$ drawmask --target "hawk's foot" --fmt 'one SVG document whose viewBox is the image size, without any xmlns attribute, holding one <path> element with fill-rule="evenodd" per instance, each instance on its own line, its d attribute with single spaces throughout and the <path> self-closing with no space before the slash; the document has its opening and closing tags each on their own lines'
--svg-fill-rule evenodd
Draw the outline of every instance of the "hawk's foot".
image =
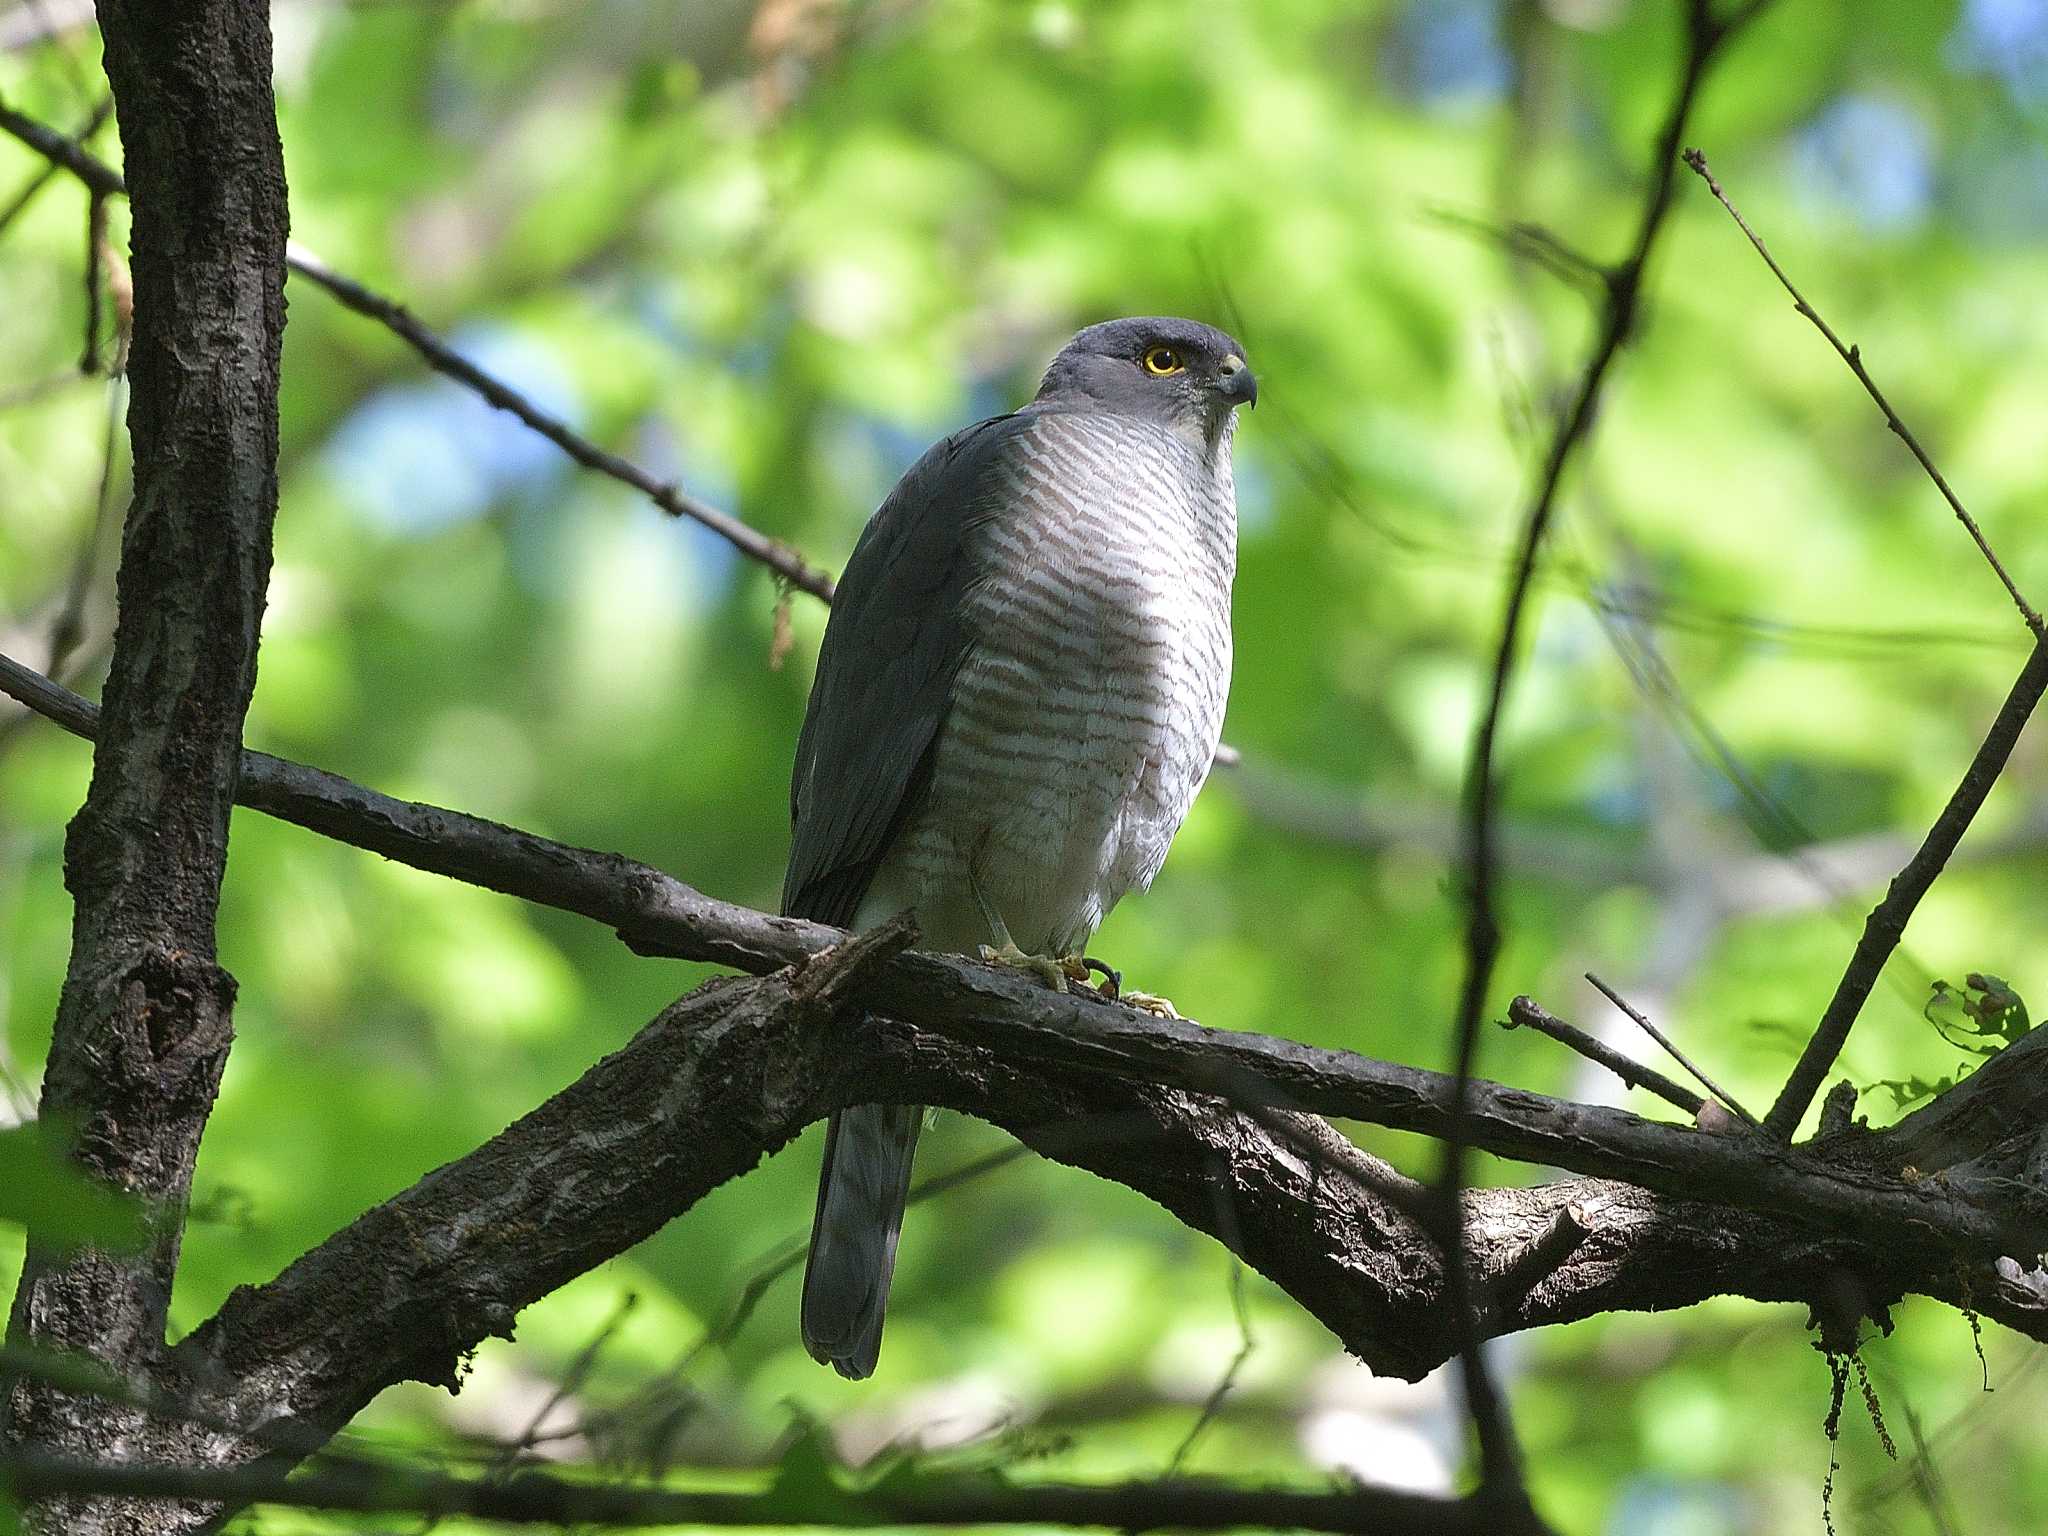
<svg viewBox="0 0 2048 1536">
<path fill-rule="evenodd" d="M 1165 997 L 1140 991 L 1127 991 L 1123 988 L 1121 973 L 1098 960 L 1081 956 L 1078 964 L 1083 976 L 1097 972 L 1104 978 L 1096 990 L 1098 995 L 1164 1019 L 1178 1019 L 1182 1017 L 1170 1000 Z"/>
<path fill-rule="evenodd" d="M 1090 972 L 1078 956 L 1058 956 L 1026 954 L 1012 941 L 1006 941 L 1000 946 L 981 945 L 977 954 L 984 963 L 1025 971 L 1036 977 L 1051 989 L 1063 993 L 1073 990 L 1072 983 L 1084 983 Z"/>
<path fill-rule="evenodd" d="M 1118 1000 L 1127 1006 L 1163 1019 L 1177 1020 L 1182 1018 L 1172 1001 L 1166 997 L 1141 991 L 1127 990 L 1120 993 Z"/>
</svg>

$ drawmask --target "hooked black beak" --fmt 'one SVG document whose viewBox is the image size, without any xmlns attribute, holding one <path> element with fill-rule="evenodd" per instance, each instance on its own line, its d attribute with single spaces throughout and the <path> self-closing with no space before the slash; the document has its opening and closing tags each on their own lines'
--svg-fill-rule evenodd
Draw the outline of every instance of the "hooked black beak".
<svg viewBox="0 0 2048 1536">
<path fill-rule="evenodd" d="M 1258 392 L 1257 379 L 1243 359 L 1233 353 L 1223 359 L 1218 370 L 1218 382 L 1223 397 L 1233 405 L 1255 406 Z"/>
</svg>

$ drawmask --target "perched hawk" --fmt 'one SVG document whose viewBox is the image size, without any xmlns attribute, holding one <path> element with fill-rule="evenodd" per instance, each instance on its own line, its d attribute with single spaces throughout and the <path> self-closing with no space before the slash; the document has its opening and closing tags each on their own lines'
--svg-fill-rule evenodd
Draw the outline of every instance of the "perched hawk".
<svg viewBox="0 0 2048 1536">
<path fill-rule="evenodd" d="M 1256 401 L 1256 383 L 1233 337 L 1190 320 L 1141 317 L 1085 328 L 1055 357 L 1032 403 L 940 441 L 904 475 L 866 526 L 837 589 L 794 762 L 793 837 L 782 910 L 842 927 L 866 928 L 912 908 L 929 949 L 995 955 L 1046 970 L 1079 954 L 1123 894 L 1149 886 L 1207 773 L 1219 740 L 1231 666 L 1230 597 L 1237 539 L 1231 449 L 1236 407 Z M 802 1302 L 802 1336 L 814 1357 L 857 1379 L 874 1369 L 922 1109 L 876 1105 L 847 1108 L 830 1120 Z"/>
</svg>

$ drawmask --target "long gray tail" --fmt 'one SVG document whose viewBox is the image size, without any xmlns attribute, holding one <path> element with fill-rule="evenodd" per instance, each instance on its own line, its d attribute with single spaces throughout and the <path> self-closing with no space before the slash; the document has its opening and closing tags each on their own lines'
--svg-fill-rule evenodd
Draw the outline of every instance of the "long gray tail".
<svg viewBox="0 0 2048 1536">
<path fill-rule="evenodd" d="M 913 1153 L 925 1112 L 918 1106 L 860 1105 L 833 1114 L 829 1123 L 802 1299 L 801 1326 L 804 1343 L 813 1357 L 852 1380 L 870 1376 L 877 1362 L 887 1300 L 910 1179 Z"/>
</svg>

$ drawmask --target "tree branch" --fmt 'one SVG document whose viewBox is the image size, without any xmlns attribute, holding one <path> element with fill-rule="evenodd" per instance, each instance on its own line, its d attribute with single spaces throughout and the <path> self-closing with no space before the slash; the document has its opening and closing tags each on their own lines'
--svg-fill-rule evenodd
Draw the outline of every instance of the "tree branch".
<svg viewBox="0 0 2048 1536">
<path fill-rule="evenodd" d="M 598 918 L 644 949 L 773 973 L 760 982 L 714 982 L 683 1000 L 555 1100 L 308 1253 L 270 1285 L 243 1290 L 178 1348 L 165 1371 L 194 1418 L 155 1440 L 183 1464 L 297 1459 L 397 1375 L 449 1381 L 464 1350 L 509 1327 L 521 1307 L 647 1234 L 844 1102 L 928 1102 L 984 1116 L 1049 1156 L 1126 1184 L 1234 1248 L 1377 1370 L 1414 1378 L 1456 1349 L 1441 1252 L 1397 1200 L 1254 1114 L 1225 1100 L 1351 1115 L 1440 1136 L 1448 1129 L 1450 1078 L 1283 1041 L 1150 1019 L 947 956 L 868 954 L 872 970 L 843 990 L 861 1009 L 833 1020 L 791 969 L 841 938 L 835 931 L 720 903 L 647 866 L 384 796 L 301 766 L 249 752 L 240 787 L 244 802 L 416 865 Z M 1910 1116 L 1910 1143 L 1861 1133 L 1797 1150 L 1757 1137 L 1715 1136 L 1474 1081 L 1472 1142 L 1508 1155 L 1626 1174 L 1666 1192 L 1595 1180 L 1466 1193 L 1466 1243 L 1486 1301 L 1473 1326 L 1489 1335 L 1616 1310 L 1684 1306 L 1717 1293 L 1881 1309 L 1910 1290 L 1967 1305 L 2037 1337 L 2048 1337 L 2048 1284 L 1999 1255 L 2036 1253 L 2048 1228 L 2039 1197 L 2001 1165 L 1976 1175 L 1965 1160 L 2038 1124 L 2046 1031 L 1986 1063 L 1953 1116 Z M 0 688 L 90 731 L 92 706 L 0 659 Z"/>
<path fill-rule="evenodd" d="M 1697 1116 L 1706 1101 L 1698 1094 L 1553 1015 L 1525 995 L 1512 999 L 1503 1027 L 1511 1028 L 1526 1027 L 1536 1030 L 1613 1073 L 1627 1086 L 1644 1089 L 1692 1116 Z"/>
<path fill-rule="evenodd" d="M 1280 1528 L 1377 1536 L 1493 1536 L 1498 1519 L 1481 1498 L 1451 1499 L 1367 1487 L 1310 1492 L 1191 1479 L 1094 1486 L 1018 1483 L 966 1476 L 894 1478 L 865 1491 L 806 1486 L 757 1492 L 699 1491 L 660 1486 L 593 1483 L 530 1472 L 499 1479 L 450 1477 L 358 1463 L 323 1467 L 289 1480 L 277 1469 L 158 1468 L 34 1460 L 0 1461 L 0 1475 L 26 1495 L 89 1491 L 116 1495 L 371 1513 L 413 1513 L 434 1520 L 463 1515 L 502 1524 L 570 1527 L 753 1526 L 841 1528 L 1014 1525 L 1101 1527 L 1124 1531 Z"/>
<path fill-rule="evenodd" d="M 459 382 L 554 444 L 578 464 L 636 489 L 669 514 L 694 521 L 729 541 L 745 556 L 771 569 L 781 581 L 830 603 L 835 586 L 830 577 L 809 564 L 797 551 L 588 439 L 511 387 L 463 357 L 399 303 L 334 270 L 313 253 L 293 243 L 286 252 L 289 269 L 326 290 L 345 307 L 382 323 L 416 352 L 429 367 Z M 0 102 L 0 128 L 80 180 L 96 198 L 126 194 L 124 177 L 76 141 Z"/>
<path fill-rule="evenodd" d="M 1910 429 L 1897 414 L 1863 363 L 1859 347 L 1845 344 L 1796 287 L 1759 236 L 1727 196 L 1698 148 L 1685 149 L 1683 162 L 1705 182 L 1712 195 L 1722 205 L 1793 302 L 1797 312 L 1811 322 L 1849 368 L 1882 413 L 1890 430 L 1903 442 L 1936 487 L 2010 596 L 2037 642 L 2048 645 L 2048 631 L 2040 614 L 2025 599 L 1978 525 Z"/>
<path fill-rule="evenodd" d="M 1587 972 L 1584 979 L 1643 1031 L 1740 1121 L 1752 1129 L 1759 1129 L 1757 1120 L 1744 1106 L 1709 1077 L 1694 1063 L 1642 1012 L 1595 974 Z"/>
<path fill-rule="evenodd" d="M 453 1385 L 465 1354 L 487 1336 L 508 1334 L 520 1309 L 643 1238 L 832 1109 L 853 1101 L 930 1101 L 989 1118 L 1053 1157 L 1140 1190 L 1189 1225 L 1217 1236 L 1286 1290 L 1374 1369 L 1414 1378 L 1456 1350 L 1440 1251 L 1402 1211 L 1337 1168 L 1212 1096 L 1105 1076 L 1086 1063 L 1021 1059 L 853 1010 L 835 1014 L 819 981 L 853 964 L 849 946 L 758 980 L 713 980 L 667 1010 L 623 1049 L 491 1141 L 359 1219 L 262 1287 L 243 1288 L 174 1351 L 164 1376 L 193 1412 L 156 1438 L 168 1462 L 198 1466 L 260 1461 L 279 1471 L 312 1450 L 388 1383 L 406 1377 Z M 1877 1314 L 1907 1289 L 1958 1297 L 2039 1337 L 2048 1334 L 2048 1305 L 1985 1262 L 1959 1273 L 1946 1247 L 1899 1243 L 1897 1230 L 1832 1231 L 1797 1217 L 1730 1210 L 1597 1181 L 1568 1181 L 1539 1188 L 1474 1191 L 1465 1198 L 1469 1251 L 1490 1301 L 1475 1323 L 1488 1336 L 1611 1310 L 1676 1307 L 1724 1292 L 1813 1304 L 1847 1297 Z"/>
<path fill-rule="evenodd" d="M 1500 946 L 1499 923 L 1495 913 L 1497 800 L 1496 741 L 1519 649 L 1521 625 L 1566 468 L 1589 433 L 1607 372 L 1636 327 L 1643 276 L 1671 206 L 1680 144 L 1698 91 L 1721 46 L 1762 9 L 1762 0 L 1752 0 L 1724 20 L 1714 17 L 1712 0 L 1689 0 L 1686 48 L 1676 92 L 1652 155 L 1649 189 L 1629 256 L 1608 273 L 1601 328 L 1581 373 L 1574 400 L 1559 419 L 1523 521 L 1518 556 L 1509 580 L 1488 697 L 1474 737 L 1464 788 L 1463 819 L 1464 898 L 1467 906 L 1466 967 L 1455 1018 L 1454 1132 L 1446 1145 L 1441 1183 L 1450 1198 L 1462 1187 L 1466 1085 L 1474 1074 L 1485 1004 Z M 1505 1413 L 1475 1343 L 1463 1352 L 1466 1399 L 1479 1433 L 1489 1482 L 1520 1481 L 1518 1455 Z M 1473 1310 L 1454 1252 L 1454 1306 L 1464 1313 Z M 1455 1223 L 1448 1237 L 1456 1249 Z"/>
<path fill-rule="evenodd" d="M 1945 866 L 2000 775 L 2023 729 L 2048 687 L 2048 642 L 2037 643 L 1954 792 L 1912 858 L 1892 881 L 1883 900 L 1871 911 L 1848 965 L 1813 1034 L 1763 1123 L 1766 1132 L 1789 1140 L 1833 1064 L 1916 907 Z"/>
<path fill-rule="evenodd" d="M 745 556 L 769 568 L 783 583 L 830 603 L 835 588 L 831 577 L 809 564 L 798 551 L 591 441 L 514 389 L 461 356 L 402 305 L 333 270 L 312 253 L 295 245 L 289 252 L 291 270 L 321 286 L 346 307 L 381 323 L 410 346 L 431 368 L 459 382 L 548 440 L 580 465 L 638 490 L 664 512 L 693 521 L 726 539 Z"/>
<path fill-rule="evenodd" d="M 1442 1137 L 1449 1129 L 1456 1081 L 1444 1074 L 1187 1020 L 1161 1020 L 1095 998 L 1051 992 L 1027 978 L 963 958 L 919 952 L 901 955 L 878 969 L 859 991 L 863 1005 L 967 1045 L 983 1046 L 1036 1066 L 1077 1065 L 1091 1072 L 1229 1097 L 1236 1102 L 1359 1120 Z M 807 959 L 843 937 L 834 929 L 719 901 L 648 865 L 614 854 L 575 848 L 463 813 L 393 799 L 330 773 L 249 751 L 238 792 L 242 804 L 409 865 L 604 922 L 638 952 L 722 964 L 759 974 Z M 1850 1233 L 1868 1224 L 1897 1226 L 1968 1251 L 2031 1254 L 2048 1234 L 2048 1195 L 1952 1184 L 1941 1192 L 1753 1138 L 1713 1135 L 1474 1079 L 1471 1102 L 1470 1145 L 1504 1157 L 1637 1183 L 1647 1189 L 1799 1215 Z M 0 656 L 0 690 L 89 735 L 93 706 Z M 2000 1060 L 2030 1055 L 2017 1045 Z"/>
<path fill-rule="evenodd" d="M 1885 898 L 1870 914 L 1851 960 L 1814 1033 L 1764 1122 L 1766 1131 L 1789 1140 L 1834 1062 L 1915 908 L 1947 863 L 2007 761 L 2019 735 L 2048 685 L 2048 628 L 2020 592 L 1978 526 L 1912 432 L 1894 410 L 1865 367 L 1858 348 L 1846 345 L 1807 301 L 1720 186 L 1699 149 L 1687 149 L 1683 158 L 1732 218 L 1796 306 L 1842 358 L 1944 498 L 2003 585 L 2036 639 L 2035 647 L 1958 786 L 1922 844 L 1892 882 Z"/>
<path fill-rule="evenodd" d="M 130 428 L 137 478 L 118 582 L 119 623 L 89 794 L 69 833 L 65 877 L 75 903 L 72 949 L 50 1050 L 41 1115 L 75 1128 L 74 1155 L 92 1174 L 150 1206 L 151 1236 L 140 1253 L 87 1248 L 60 1254 L 32 1239 L 9 1324 L 9 1342 L 88 1355 L 123 1372 L 146 1372 L 160 1356 L 192 1167 L 230 1043 L 234 980 L 216 963 L 214 926 L 268 574 L 276 500 L 277 383 L 284 314 L 285 182 L 272 93 L 267 8 L 250 0 L 106 0 L 99 13 L 124 149 L 135 178 Z M 138 1421 L 31 1382 L 6 1382 L 2 1433 L 49 1453 L 120 1460 Z M 85 1532 L 134 1527 L 103 1502 L 31 1511 L 33 1528 Z M 35 146 L 105 195 L 84 151 L 56 136 Z M 24 124 L 10 112 L 1 124 L 20 135 Z"/>
</svg>

